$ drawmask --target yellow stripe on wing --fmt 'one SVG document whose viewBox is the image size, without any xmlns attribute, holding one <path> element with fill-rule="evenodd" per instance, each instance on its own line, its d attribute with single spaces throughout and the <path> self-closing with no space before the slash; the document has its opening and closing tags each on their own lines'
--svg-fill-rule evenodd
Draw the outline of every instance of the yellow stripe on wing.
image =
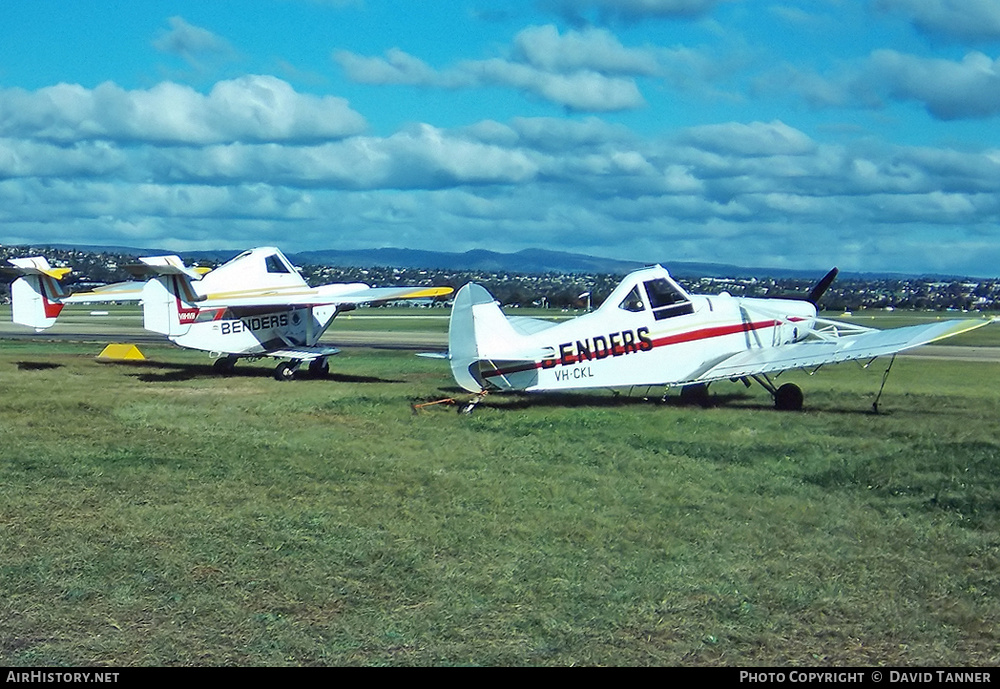
<svg viewBox="0 0 1000 689">
<path fill-rule="evenodd" d="M 945 332 L 938 336 L 928 341 L 927 343 L 936 342 L 943 339 L 951 337 L 976 329 L 994 322 L 996 319 L 977 320 L 973 319 L 969 319 L 965 321 L 957 322 Z"/>
<path fill-rule="evenodd" d="M 443 296 L 450 294 L 454 291 L 452 287 L 433 287 L 431 288 L 424 288 L 395 297 L 399 299 L 424 298 Z"/>
</svg>

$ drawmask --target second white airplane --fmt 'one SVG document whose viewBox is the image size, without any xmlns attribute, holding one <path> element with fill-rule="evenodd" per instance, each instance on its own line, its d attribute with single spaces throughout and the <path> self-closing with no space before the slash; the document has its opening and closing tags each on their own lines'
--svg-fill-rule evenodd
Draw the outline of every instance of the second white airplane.
<svg viewBox="0 0 1000 689">
<path fill-rule="evenodd" d="M 451 287 L 423 287 L 419 286 L 374 288 L 362 283 L 339 283 L 310 287 L 286 257 L 275 247 L 262 247 L 249 250 L 211 271 L 186 267 L 178 256 L 141 257 L 138 264 L 126 267 L 139 281 L 114 284 L 91 291 L 67 294 L 58 283 L 70 269 L 52 267 L 44 257 L 9 259 L 10 267 L 3 270 L 18 277 L 11 285 L 13 322 L 42 330 L 52 326 L 65 304 L 142 300 L 145 329 L 164 335 L 180 346 L 211 352 L 216 358 L 214 366 L 218 373 L 230 373 L 240 358 L 272 357 L 282 359 L 275 369 L 276 380 L 291 380 L 300 366 L 306 363 L 312 375 L 325 375 L 329 369 L 327 358 L 340 350 L 318 343 L 337 315 L 361 304 L 381 301 L 438 297 L 452 293 Z"/>
</svg>

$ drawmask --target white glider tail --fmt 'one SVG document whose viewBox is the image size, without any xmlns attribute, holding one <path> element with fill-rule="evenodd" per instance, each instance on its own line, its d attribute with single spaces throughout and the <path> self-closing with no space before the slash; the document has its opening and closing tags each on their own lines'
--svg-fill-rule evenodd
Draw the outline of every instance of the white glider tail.
<svg viewBox="0 0 1000 689">
<path fill-rule="evenodd" d="M 3 271 L 20 276 L 11 284 L 12 310 L 12 320 L 17 323 L 31 327 L 39 331 L 51 327 L 55 322 L 63 307 L 62 299 L 67 296 L 61 288 L 58 282 L 71 270 L 67 268 L 52 268 L 44 257 L 8 259 L 14 267 Z"/>
</svg>

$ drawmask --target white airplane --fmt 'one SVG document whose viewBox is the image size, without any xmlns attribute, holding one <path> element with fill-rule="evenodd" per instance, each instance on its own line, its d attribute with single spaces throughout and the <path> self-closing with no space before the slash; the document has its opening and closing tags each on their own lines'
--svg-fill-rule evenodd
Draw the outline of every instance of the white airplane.
<svg viewBox="0 0 1000 689">
<path fill-rule="evenodd" d="M 991 320 L 952 320 L 886 330 L 880 330 L 818 318 L 816 304 L 837 274 L 834 268 L 804 300 L 749 298 L 689 294 L 658 264 L 629 274 L 598 309 L 562 323 L 524 317 L 507 317 L 485 288 L 471 282 L 457 292 L 450 319 L 448 356 L 456 383 L 479 396 L 463 410 L 470 411 L 486 393 L 494 391 L 564 391 L 577 389 L 658 386 L 682 388 L 681 396 L 693 400 L 706 398 L 708 383 L 725 380 L 760 383 L 772 396 L 777 409 L 800 410 L 804 401 L 801 389 L 790 382 L 777 387 L 770 376 L 792 369 L 817 369 L 823 365 L 852 360 L 872 360 L 977 328 Z"/>
<path fill-rule="evenodd" d="M 178 256 L 141 257 L 138 264 L 126 267 L 140 281 L 119 283 L 89 291 L 67 294 L 58 283 L 71 269 L 51 267 L 44 257 L 8 259 L 12 267 L 2 269 L 18 276 L 11 286 L 13 322 L 42 330 L 52 326 L 65 304 L 142 300 L 145 329 L 166 335 L 179 346 L 211 352 L 216 358 L 214 369 L 221 374 L 231 373 L 239 358 L 273 357 L 286 360 L 277 365 L 274 376 L 279 380 L 292 380 L 299 366 L 307 362 L 312 375 L 325 375 L 330 369 L 326 358 L 340 351 L 318 342 L 338 314 L 353 309 L 359 304 L 379 301 L 439 297 L 454 291 L 449 287 L 402 287 L 374 288 L 362 283 L 342 283 L 310 287 L 278 248 L 262 247 L 249 250 L 211 271 L 186 267 Z"/>
</svg>

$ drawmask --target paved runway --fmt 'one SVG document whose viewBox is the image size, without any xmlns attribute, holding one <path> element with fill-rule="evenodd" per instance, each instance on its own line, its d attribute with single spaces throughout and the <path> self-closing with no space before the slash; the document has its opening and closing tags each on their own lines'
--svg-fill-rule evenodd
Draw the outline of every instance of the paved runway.
<svg viewBox="0 0 1000 689">
<path fill-rule="evenodd" d="M 939 359 L 963 361 L 1000 362 L 1000 347 L 965 346 L 949 345 L 932 345 L 923 346 L 900 354 L 907 357 L 931 359 Z"/>
<path fill-rule="evenodd" d="M 64 325 L 59 323 L 47 330 L 37 334 L 31 329 L 0 321 L 0 339 L 56 341 L 71 342 L 97 342 L 101 343 L 120 342 L 139 344 L 169 342 L 165 337 L 134 327 Z M 337 347 L 363 347 L 425 351 L 442 351 L 447 349 L 447 334 L 405 331 L 354 332 L 331 329 L 320 341 L 324 344 Z"/>
<path fill-rule="evenodd" d="M 131 326 L 125 327 L 102 326 L 58 325 L 42 333 L 35 333 L 29 329 L 6 322 L 0 322 L 0 339 L 37 339 L 55 341 L 98 342 L 102 343 L 123 342 L 140 344 L 166 342 L 165 338 Z M 443 333 L 414 332 L 410 331 L 346 332 L 333 329 L 321 339 L 324 344 L 339 347 L 365 347 L 422 351 L 443 351 L 447 349 L 447 335 Z M 920 347 L 900 354 L 900 356 L 944 360 L 994 362 L 1000 362 L 1000 347 L 941 345 L 934 344 Z"/>
</svg>

